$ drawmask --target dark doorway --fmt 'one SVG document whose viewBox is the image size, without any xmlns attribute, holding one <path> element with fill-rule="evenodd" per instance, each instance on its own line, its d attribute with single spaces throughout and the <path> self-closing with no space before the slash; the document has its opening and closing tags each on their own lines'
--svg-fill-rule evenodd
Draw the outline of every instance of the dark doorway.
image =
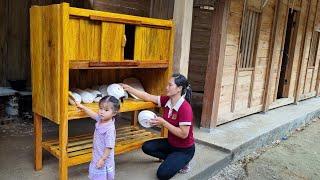
<svg viewBox="0 0 320 180">
<path fill-rule="evenodd" d="M 293 54 L 294 50 L 293 43 L 296 35 L 297 14 L 298 14 L 296 10 L 289 8 L 288 17 L 286 28 L 285 41 L 282 53 L 282 59 L 281 68 L 278 87 L 277 95 L 277 99 L 283 98 L 287 98 L 288 96 L 289 87 L 291 74 L 292 66 Z"/>
</svg>

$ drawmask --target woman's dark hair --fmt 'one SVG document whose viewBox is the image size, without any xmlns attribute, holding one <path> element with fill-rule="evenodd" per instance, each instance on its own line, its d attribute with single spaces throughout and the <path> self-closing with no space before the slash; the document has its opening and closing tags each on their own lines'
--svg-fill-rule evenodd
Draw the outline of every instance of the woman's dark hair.
<svg viewBox="0 0 320 180">
<path fill-rule="evenodd" d="M 114 112 L 118 112 L 120 108 L 120 100 L 119 100 L 113 96 L 111 96 L 107 95 L 107 96 L 102 97 L 99 102 L 99 106 L 103 105 L 104 104 L 109 102 L 112 103 L 112 107 Z"/>
<path fill-rule="evenodd" d="M 171 76 L 175 79 L 174 80 L 175 84 L 179 87 L 181 86 L 182 87 L 181 96 L 185 95 L 185 98 L 190 104 L 191 102 L 192 91 L 191 86 L 185 76 L 179 73 L 176 73 Z"/>
</svg>

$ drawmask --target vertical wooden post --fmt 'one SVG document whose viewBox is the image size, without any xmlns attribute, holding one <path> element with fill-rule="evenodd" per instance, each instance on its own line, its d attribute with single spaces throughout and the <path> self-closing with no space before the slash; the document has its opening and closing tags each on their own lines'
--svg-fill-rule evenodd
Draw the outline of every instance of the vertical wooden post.
<svg viewBox="0 0 320 180">
<path fill-rule="evenodd" d="M 305 38 L 307 33 L 307 29 L 305 29 L 305 33 L 304 31 L 302 38 L 303 42 L 300 48 L 300 55 L 298 65 L 297 79 L 296 83 L 295 95 L 294 104 L 298 104 L 298 101 L 300 100 L 301 90 L 300 92 L 301 85 L 302 73 L 300 73 L 304 70 L 302 69 L 303 65 L 304 53 L 304 49 L 306 41 L 306 39 Z M 310 14 L 311 2 L 312 1 L 308 1 L 306 17 L 304 27 L 307 27 L 308 22 Z"/>
<path fill-rule="evenodd" d="M 175 1 L 174 2 L 174 7 L 173 20 L 175 24 L 175 33 L 174 40 L 175 38 L 174 45 L 174 72 L 179 72 L 187 77 L 188 73 L 189 58 L 190 46 L 191 37 L 192 21 L 193 4 L 193 0 L 177 0 Z"/>
<path fill-rule="evenodd" d="M 60 41 L 61 45 L 61 51 L 60 56 L 61 62 L 60 67 L 61 71 L 60 76 L 61 87 L 60 90 L 60 114 L 59 135 L 59 148 L 60 152 L 59 167 L 59 180 L 68 180 L 68 157 L 67 153 L 68 133 L 68 100 L 69 78 L 69 68 L 68 43 L 67 39 L 69 26 L 69 4 L 63 2 L 60 7 L 61 18 L 61 22 L 59 32 L 61 36 L 62 41 Z"/>
<path fill-rule="evenodd" d="M 34 154 L 35 170 L 37 171 L 42 169 L 42 117 L 39 115 L 35 113 L 34 114 Z"/>
<path fill-rule="evenodd" d="M 68 132 L 68 120 L 63 120 L 60 125 L 59 128 L 59 147 L 60 151 L 59 168 L 59 178 L 60 180 L 64 180 L 68 179 L 68 161 L 67 150 Z"/>
<path fill-rule="evenodd" d="M 228 19 L 228 15 L 230 3 L 230 0 L 222 0 L 218 2 L 213 14 L 212 24 L 209 53 L 208 62 L 206 73 L 203 103 L 201 119 L 201 127 L 206 129 L 210 129 L 215 127 L 217 123 L 218 111 L 219 102 L 220 98 L 221 84 L 223 68 L 224 58 L 225 60 L 226 35 L 226 31 Z"/>
<path fill-rule="evenodd" d="M 137 125 L 138 111 L 133 111 L 132 113 L 131 124 L 132 126 L 136 127 Z"/>
<path fill-rule="evenodd" d="M 268 111 L 270 103 L 270 95 L 272 78 L 273 68 L 274 67 L 273 64 L 274 58 L 273 58 L 275 42 L 276 32 L 277 27 L 278 23 L 278 16 L 279 12 L 280 0 L 276 0 L 275 10 L 272 28 L 270 43 L 268 62 L 266 76 L 265 82 L 266 80 L 265 86 L 263 102 L 263 107 L 262 111 L 264 112 Z"/>
<path fill-rule="evenodd" d="M 163 127 L 161 129 L 161 137 L 163 137 L 167 138 L 168 136 L 168 129 Z"/>
</svg>

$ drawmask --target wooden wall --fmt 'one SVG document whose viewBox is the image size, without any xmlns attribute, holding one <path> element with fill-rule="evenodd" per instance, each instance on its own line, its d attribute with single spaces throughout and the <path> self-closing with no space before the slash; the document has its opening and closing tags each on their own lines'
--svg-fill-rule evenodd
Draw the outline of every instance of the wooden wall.
<svg viewBox="0 0 320 180">
<path fill-rule="evenodd" d="M 319 67 L 319 54 L 318 52 L 316 66 L 313 68 L 307 68 L 307 62 L 308 60 L 312 34 L 315 22 L 319 17 L 320 10 L 318 0 L 295 1 L 281 0 L 279 4 L 277 0 L 269 0 L 265 7 L 261 11 L 261 26 L 258 35 L 257 48 L 254 68 L 249 70 L 243 70 L 238 67 L 239 46 L 241 29 L 241 25 L 245 0 L 232 0 L 230 6 L 227 33 L 227 41 L 223 71 L 217 124 L 221 124 L 256 112 L 262 111 L 264 106 L 265 95 L 269 95 L 267 105 L 269 109 L 288 104 L 293 103 L 296 96 L 297 81 L 300 78 L 299 94 L 301 95 L 301 99 L 307 97 L 315 96 L 317 84 L 318 71 Z M 286 29 L 288 8 L 291 7 L 300 11 L 300 16 L 297 26 L 297 34 L 292 46 L 294 50 L 292 57 L 292 66 L 289 67 L 292 73 L 289 78 L 290 83 L 287 88 L 288 94 L 288 98 L 277 99 L 277 95 L 282 59 L 282 53 L 285 40 L 285 33 Z M 258 1 L 247 0 L 249 7 L 259 8 L 260 2 Z M 276 11 L 278 5 L 278 17 L 274 18 Z M 274 34 L 272 31 L 274 23 L 275 29 Z"/>
<path fill-rule="evenodd" d="M 26 79 L 30 82 L 30 64 L 29 41 L 29 18 L 27 15 L 29 11 L 30 3 L 29 1 L 10 0 L 2 0 L 0 3 L 0 25 L 1 23 L 0 32 L 0 85 L 8 85 L 7 79 L 11 79 L 13 80 L 20 79 Z"/>
<path fill-rule="evenodd" d="M 304 47 L 302 53 L 302 64 L 300 72 L 300 82 L 298 88 L 298 94 L 299 92 L 298 100 L 300 100 L 312 97 L 316 95 L 317 75 L 318 75 L 319 67 L 319 58 L 320 57 L 316 58 L 315 66 L 313 67 L 308 66 L 308 62 L 310 57 L 311 49 L 311 45 L 313 38 L 313 34 L 316 33 L 320 33 L 315 31 L 315 26 L 316 22 L 319 22 L 320 16 L 320 1 L 318 0 L 311 0 L 310 3 L 308 17 L 306 21 L 305 30 Z M 318 43 L 319 45 L 319 41 L 317 39 Z"/>
<path fill-rule="evenodd" d="M 18 0 L 1 0 L 0 3 L 0 78 L 0 86 L 9 86 L 7 79 L 27 79 L 27 85 L 30 86 L 31 82 L 30 62 L 29 23 L 29 8 L 33 5 L 46 5 L 55 3 L 66 2 L 70 3 L 70 6 L 84 8 L 89 8 L 94 9 L 134 15 L 166 19 L 172 19 L 173 15 L 173 11 L 174 1 L 168 0 L 138 0 L 134 1 L 128 0 L 26 0 L 22 1 Z"/>
<path fill-rule="evenodd" d="M 210 10 L 200 9 L 200 3 L 205 3 L 204 0 L 200 1 L 194 1 L 191 38 L 189 58 L 188 79 L 192 87 L 192 91 L 203 93 L 204 91 L 204 84 L 206 73 L 206 66 L 207 68 L 209 50 L 211 26 L 212 26 L 213 11 Z"/>
<path fill-rule="evenodd" d="M 149 0 L 137 0 L 133 1 L 127 0 L 90 0 L 89 3 L 91 4 L 91 8 L 97 10 L 113 12 L 118 13 L 128 14 L 132 15 L 145 16 L 145 17 L 149 16 L 150 2 Z"/>
<path fill-rule="evenodd" d="M 244 116 L 248 114 L 260 111 L 262 106 L 265 81 L 266 70 L 268 58 L 268 52 L 270 44 L 269 41 L 271 35 L 275 4 L 273 0 L 269 2 L 262 12 L 261 17 L 261 27 L 258 33 L 259 38 L 257 47 L 255 69 L 251 70 L 241 70 L 237 67 L 237 63 L 239 49 L 241 26 L 244 4 L 244 0 L 236 1 L 232 0 L 230 7 L 229 18 L 227 32 L 227 44 L 225 54 L 225 59 L 222 80 L 220 99 L 218 118 L 218 124 L 224 123 L 231 120 Z"/>
</svg>

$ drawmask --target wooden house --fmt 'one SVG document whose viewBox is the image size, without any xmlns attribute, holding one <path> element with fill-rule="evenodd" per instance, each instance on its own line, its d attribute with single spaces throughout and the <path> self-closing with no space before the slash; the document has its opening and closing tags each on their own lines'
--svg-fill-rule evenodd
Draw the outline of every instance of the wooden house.
<svg viewBox="0 0 320 180">
<path fill-rule="evenodd" d="M 320 21 L 320 0 L 221 0 L 213 4 L 214 9 L 212 14 L 208 52 L 206 57 L 207 61 L 199 61 L 199 64 L 207 64 L 206 69 L 200 69 L 195 73 L 189 70 L 189 79 L 197 79 L 193 81 L 198 92 L 204 92 L 201 122 L 201 127 L 210 129 L 222 124 L 254 113 L 267 111 L 271 109 L 290 104 L 319 95 L 320 73 L 319 69 L 320 53 L 318 25 Z M 197 58 L 190 57 L 190 64 L 197 64 Z M 206 74 L 204 79 L 194 77 L 201 73 Z M 191 41 L 191 45 L 196 47 Z"/>
</svg>

